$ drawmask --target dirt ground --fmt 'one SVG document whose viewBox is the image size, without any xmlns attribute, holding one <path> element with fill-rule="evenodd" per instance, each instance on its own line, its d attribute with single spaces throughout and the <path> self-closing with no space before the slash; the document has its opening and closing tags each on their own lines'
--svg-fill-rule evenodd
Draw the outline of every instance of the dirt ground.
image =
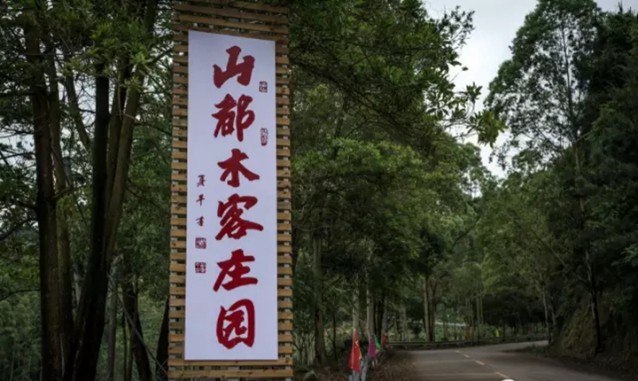
<svg viewBox="0 0 638 381">
<path fill-rule="evenodd" d="M 381 362 L 369 373 L 367 381 L 390 381 L 407 380 L 413 369 L 404 352 L 392 352 L 386 352 Z M 315 369 L 314 372 L 315 377 L 308 374 L 308 372 L 302 372 L 296 376 L 296 380 L 300 381 L 304 380 L 304 375 L 308 381 L 347 381 L 350 370 L 346 367 L 341 368 L 335 368 Z"/>
</svg>

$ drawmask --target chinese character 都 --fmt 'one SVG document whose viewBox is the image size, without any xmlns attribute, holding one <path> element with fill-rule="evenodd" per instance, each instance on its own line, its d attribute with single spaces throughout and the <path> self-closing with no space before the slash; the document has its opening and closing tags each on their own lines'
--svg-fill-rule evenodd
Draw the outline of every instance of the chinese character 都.
<svg viewBox="0 0 638 381">
<path fill-rule="evenodd" d="M 246 95 L 241 95 L 237 102 L 230 94 L 226 94 L 223 100 L 214 106 L 220 110 L 211 115 L 218 121 L 213 135 L 217 138 L 220 133 L 223 137 L 233 133 L 236 130 L 238 141 L 243 141 L 244 134 L 244 130 L 250 127 L 255 118 L 255 113 L 247 108 L 254 98 Z"/>
</svg>

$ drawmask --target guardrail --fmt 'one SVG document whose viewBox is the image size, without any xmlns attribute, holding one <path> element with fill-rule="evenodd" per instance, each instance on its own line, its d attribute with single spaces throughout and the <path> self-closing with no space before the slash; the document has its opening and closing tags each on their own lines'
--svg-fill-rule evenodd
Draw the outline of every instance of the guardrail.
<svg viewBox="0 0 638 381">
<path fill-rule="evenodd" d="M 548 339 L 543 335 L 531 335 L 527 336 L 518 336 L 510 338 L 486 338 L 478 340 L 463 340 L 439 342 L 411 341 L 402 341 L 404 342 L 395 341 L 388 344 L 391 348 L 407 350 L 424 350 L 441 349 L 474 346 L 511 343 L 524 342 L 540 341 Z"/>
</svg>

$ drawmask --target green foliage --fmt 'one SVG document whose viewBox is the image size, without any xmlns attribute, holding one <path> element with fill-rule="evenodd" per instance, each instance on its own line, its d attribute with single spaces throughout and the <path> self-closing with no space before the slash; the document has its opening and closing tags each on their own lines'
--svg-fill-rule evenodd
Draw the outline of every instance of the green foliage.
<svg viewBox="0 0 638 381">
<path fill-rule="evenodd" d="M 509 177 L 497 191 L 497 197 L 486 199 L 498 222 L 484 236 L 484 247 L 493 247 L 489 258 L 494 264 L 515 266 L 532 291 L 543 298 L 556 339 L 554 348 L 562 354 L 591 357 L 603 350 L 616 366 L 634 367 L 638 364 L 620 360 L 628 353 L 638 353 L 635 338 L 627 339 L 637 331 L 634 316 L 638 300 L 635 286 L 638 274 L 635 261 L 638 232 L 636 207 L 638 157 L 635 148 L 638 134 L 635 112 L 638 96 L 638 17 L 632 12 L 601 13 L 592 2 L 557 1 L 541 1 L 518 33 L 513 45 L 513 58 L 502 65 L 498 75 L 491 84 L 488 102 L 494 111 L 506 121 L 512 135 L 507 149 L 514 148 L 515 155 Z M 490 264 L 489 284 L 497 289 L 509 272 Z M 502 220 L 509 214 L 511 221 Z"/>
<path fill-rule="evenodd" d="M 534 11 L 527 16 L 524 25 L 519 29 L 512 45 L 512 58 L 502 64 L 495 79 L 491 83 L 487 104 L 496 115 L 505 122 L 513 136 L 506 147 L 537 152 L 542 155 L 541 164 L 559 155 L 562 150 L 577 141 L 582 133 L 577 123 L 583 112 L 582 101 L 585 95 L 588 80 L 583 73 L 589 60 L 596 31 L 595 26 L 600 12 L 593 0 L 580 1 L 568 0 L 541 0 Z"/>
</svg>

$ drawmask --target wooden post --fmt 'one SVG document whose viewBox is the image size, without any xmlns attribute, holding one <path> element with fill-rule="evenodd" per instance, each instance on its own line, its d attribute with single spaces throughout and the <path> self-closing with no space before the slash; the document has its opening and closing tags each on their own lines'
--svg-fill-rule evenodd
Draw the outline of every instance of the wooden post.
<svg viewBox="0 0 638 381">
<path fill-rule="evenodd" d="M 169 348 L 168 371 L 170 380 L 210 379 L 247 379 L 292 380 L 293 375 L 292 298 L 292 267 L 290 155 L 290 68 L 288 54 L 289 23 L 287 7 L 267 5 L 257 1 L 208 0 L 204 1 L 183 0 L 175 3 L 173 69 L 172 172 L 169 325 Z M 186 238 L 187 152 L 188 78 L 188 30 L 207 32 L 276 41 L 277 157 L 277 209 L 278 235 L 277 240 L 278 284 L 278 327 L 279 359 L 272 361 L 184 361 Z"/>
</svg>

